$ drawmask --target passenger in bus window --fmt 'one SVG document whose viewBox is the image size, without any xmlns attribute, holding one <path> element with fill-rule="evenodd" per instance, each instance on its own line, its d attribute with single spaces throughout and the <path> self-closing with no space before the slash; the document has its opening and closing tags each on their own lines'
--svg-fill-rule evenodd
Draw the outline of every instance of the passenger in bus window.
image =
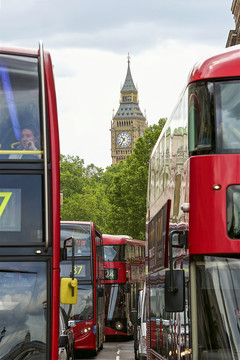
<svg viewBox="0 0 240 360">
<path fill-rule="evenodd" d="M 22 150 L 39 151 L 40 145 L 39 134 L 37 129 L 32 126 L 29 126 L 22 129 L 21 134 L 21 142 L 19 148 L 16 150 Z M 41 158 L 41 154 L 12 154 L 8 157 L 11 159 L 32 158 Z"/>
</svg>

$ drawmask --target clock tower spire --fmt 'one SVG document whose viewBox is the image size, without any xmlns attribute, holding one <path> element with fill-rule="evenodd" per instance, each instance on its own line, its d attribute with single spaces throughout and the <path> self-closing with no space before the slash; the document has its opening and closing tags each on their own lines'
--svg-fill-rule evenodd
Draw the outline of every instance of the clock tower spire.
<svg viewBox="0 0 240 360">
<path fill-rule="evenodd" d="M 130 68 L 130 57 L 129 52 L 127 58 L 128 64 L 126 77 L 122 88 L 120 92 L 120 104 L 118 109 L 115 115 L 113 115 L 111 126 L 111 148 L 112 164 L 114 165 L 121 161 L 121 160 L 125 161 L 127 155 L 131 155 L 137 139 L 142 135 L 145 130 L 147 126 L 146 118 L 142 113 L 139 107 L 138 95 L 138 91 L 133 81 Z"/>
</svg>

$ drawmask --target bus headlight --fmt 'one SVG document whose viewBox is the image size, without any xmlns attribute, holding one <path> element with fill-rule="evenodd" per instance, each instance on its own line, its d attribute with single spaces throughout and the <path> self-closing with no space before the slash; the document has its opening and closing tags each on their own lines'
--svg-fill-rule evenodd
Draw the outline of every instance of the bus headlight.
<svg viewBox="0 0 240 360">
<path fill-rule="evenodd" d="M 121 329 L 122 331 L 123 326 L 124 325 L 120 322 L 117 322 L 115 325 L 116 329 L 120 331 Z"/>
<path fill-rule="evenodd" d="M 91 331 L 92 330 L 91 327 L 87 327 L 89 328 L 85 328 L 80 331 L 81 334 L 85 334 Z"/>
</svg>

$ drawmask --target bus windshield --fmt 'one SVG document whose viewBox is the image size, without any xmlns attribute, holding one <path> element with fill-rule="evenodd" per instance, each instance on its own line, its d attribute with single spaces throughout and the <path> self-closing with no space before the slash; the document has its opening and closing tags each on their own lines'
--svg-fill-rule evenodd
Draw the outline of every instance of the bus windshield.
<svg viewBox="0 0 240 360">
<path fill-rule="evenodd" d="M 125 318 L 126 316 L 125 312 L 126 310 L 126 304 L 124 290 L 124 285 L 122 284 L 105 284 L 105 289 L 106 303 L 105 307 L 106 311 L 106 318 L 107 320 L 111 320 L 115 318 Z"/>
<path fill-rule="evenodd" d="M 43 354 L 38 359 L 46 359 L 46 351 L 47 329 L 46 321 L 47 317 L 47 289 L 46 268 L 47 264 L 43 262 L 0 262 L 0 286 L 1 290 L 0 299 L 0 359 L 6 359 L 31 358 L 31 354 Z"/>
<path fill-rule="evenodd" d="M 240 359 L 240 280 L 239 276 L 240 268 L 240 264 L 239 259 L 205 256 L 196 260 L 196 270 L 197 292 L 196 296 L 198 303 L 197 307 L 198 329 L 198 346 L 199 358 L 209 358 Z"/>
<path fill-rule="evenodd" d="M 121 251 L 122 248 L 121 245 L 104 245 L 104 261 L 120 261 L 122 260 Z"/>
<path fill-rule="evenodd" d="M 79 224 L 75 223 L 77 224 L 67 224 L 61 224 L 61 246 L 63 249 L 64 241 L 65 240 L 71 237 L 74 239 L 75 243 L 74 242 L 75 248 L 75 256 L 90 256 L 91 252 L 90 235 L 90 225 L 88 224 Z M 68 249 L 67 247 L 67 255 L 71 257 L 72 251 L 71 247 L 70 246 Z"/>
<path fill-rule="evenodd" d="M 239 99 L 238 94 L 240 90 L 240 80 L 229 81 L 213 82 L 200 82 L 194 83 L 189 86 L 189 150 L 193 155 L 210 154 L 217 153 L 221 154 L 232 153 L 240 153 L 240 132 Z"/>
<path fill-rule="evenodd" d="M 78 293 L 77 304 L 73 305 L 62 305 L 68 315 L 69 316 L 77 322 L 86 321 L 93 319 L 94 314 L 93 311 L 93 292 L 92 285 L 86 285 L 80 284 L 78 287 Z"/>
<path fill-rule="evenodd" d="M 0 159 L 40 159 L 42 155 L 39 100 L 40 95 L 39 88 L 38 63 L 38 59 L 33 57 L 6 55 L 8 54 L 0 54 L 0 105 Z"/>
</svg>

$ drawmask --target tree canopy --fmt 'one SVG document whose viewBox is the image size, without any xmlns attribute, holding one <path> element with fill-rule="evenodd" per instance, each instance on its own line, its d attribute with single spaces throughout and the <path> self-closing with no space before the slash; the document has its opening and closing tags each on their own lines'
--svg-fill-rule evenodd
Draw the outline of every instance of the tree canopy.
<svg viewBox="0 0 240 360">
<path fill-rule="evenodd" d="M 149 161 L 152 150 L 160 134 L 165 123 L 166 119 L 160 119 L 157 125 L 149 126 L 146 130 L 143 136 L 139 137 L 136 143 L 132 155 L 127 157 L 126 161 L 113 166 L 109 166 L 104 170 L 93 165 L 84 166 L 84 160 L 73 156 L 61 156 L 61 191 L 63 191 L 63 205 L 61 209 L 61 214 L 62 220 L 94 221 L 103 233 L 116 234 L 123 234 L 145 240 L 146 197 L 147 191 Z"/>
</svg>

